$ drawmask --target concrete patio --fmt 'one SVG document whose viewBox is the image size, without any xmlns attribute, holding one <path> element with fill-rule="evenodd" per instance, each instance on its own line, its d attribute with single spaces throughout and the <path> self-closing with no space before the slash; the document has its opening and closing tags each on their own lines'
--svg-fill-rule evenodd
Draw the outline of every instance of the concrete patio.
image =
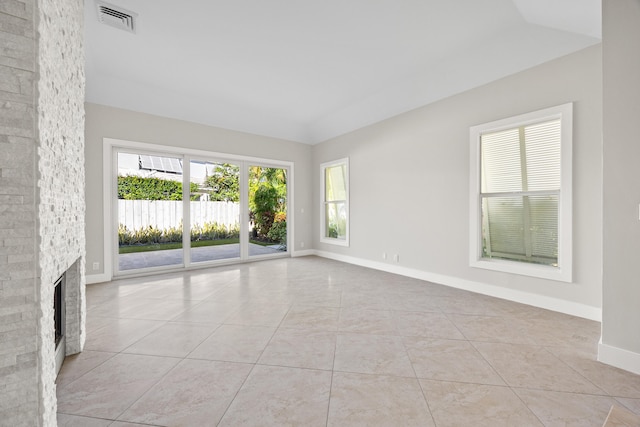
<svg viewBox="0 0 640 427">
<path fill-rule="evenodd" d="M 183 249 L 171 249 L 169 250 L 162 250 L 124 254 L 118 255 L 119 269 L 121 271 L 163 266 L 180 265 L 183 263 Z M 232 244 L 191 248 L 191 262 L 194 263 L 218 260 L 240 258 L 240 243 Z M 283 253 L 287 250 L 279 245 L 265 246 L 249 243 L 249 257 L 272 254 Z"/>
</svg>

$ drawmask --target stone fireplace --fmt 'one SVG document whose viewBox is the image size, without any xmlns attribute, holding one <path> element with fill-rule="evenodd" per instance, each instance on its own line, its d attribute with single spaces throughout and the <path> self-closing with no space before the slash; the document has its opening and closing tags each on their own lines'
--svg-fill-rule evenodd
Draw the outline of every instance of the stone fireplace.
<svg viewBox="0 0 640 427">
<path fill-rule="evenodd" d="M 66 341 L 65 330 L 65 317 L 66 313 L 65 302 L 65 291 L 66 283 L 65 278 L 66 274 L 63 274 L 54 284 L 53 308 L 54 316 L 54 346 L 56 369 L 56 373 L 59 373 L 66 355 L 66 350 L 65 345 Z"/>
<path fill-rule="evenodd" d="M 84 95 L 83 0 L 11 0 L 0 8 L 0 130 L 0 424 L 15 426 L 56 426 L 56 333 L 54 309 L 55 282 L 64 274 L 65 289 L 57 307 L 65 312 L 64 323 L 57 327 L 64 332 L 64 349 L 67 355 L 81 351 L 84 344 L 85 224 L 84 179 Z"/>
<path fill-rule="evenodd" d="M 59 371 L 65 355 L 71 355 L 79 352 L 84 341 L 83 330 L 84 314 L 83 309 L 84 292 L 78 292 L 84 288 L 83 275 L 81 270 L 83 263 L 79 257 L 55 282 L 53 289 L 53 319 L 55 366 L 56 376 Z"/>
</svg>

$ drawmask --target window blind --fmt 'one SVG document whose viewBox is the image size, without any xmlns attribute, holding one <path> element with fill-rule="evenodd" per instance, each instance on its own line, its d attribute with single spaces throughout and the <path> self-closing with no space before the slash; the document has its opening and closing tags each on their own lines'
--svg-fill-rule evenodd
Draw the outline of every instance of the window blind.
<svg viewBox="0 0 640 427">
<path fill-rule="evenodd" d="M 482 257 L 501 258 L 553 265 L 557 265 L 558 255 L 558 205 L 560 185 L 561 122 L 557 119 L 481 135 Z"/>
</svg>

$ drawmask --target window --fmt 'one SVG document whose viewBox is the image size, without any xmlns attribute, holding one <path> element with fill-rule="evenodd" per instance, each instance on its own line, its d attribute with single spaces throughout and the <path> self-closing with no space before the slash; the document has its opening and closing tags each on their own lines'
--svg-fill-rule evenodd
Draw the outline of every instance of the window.
<svg viewBox="0 0 640 427">
<path fill-rule="evenodd" d="M 321 236 L 322 242 L 346 246 L 349 246 L 349 225 L 348 221 L 349 215 L 348 205 L 349 195 L 348 170 L 348 159 L 341 159 L 336 161 L 325 163 L 321 165 L 322 178 L 322 187 Z"/>
<path fill-rule="evenodd" d="M 471 214 L 471 266 L 564 281 L 571 281 L 571 205 L 572 103 L 477 126 L 471 127 L 471 194 L 470 198 Z"/>
</svg>

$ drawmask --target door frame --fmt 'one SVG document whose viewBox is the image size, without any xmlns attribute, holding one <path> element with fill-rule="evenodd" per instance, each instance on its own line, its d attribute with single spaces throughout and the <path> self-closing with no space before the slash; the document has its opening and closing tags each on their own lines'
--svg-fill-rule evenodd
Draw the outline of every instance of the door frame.
<svg viewBox="0 0 640 427">
<path fill-rule="evenodd" d="M 103 138 L 103 223 L 104 227 L 103 246 L 105 280 L 109 281 L 113 278 L 132 277 L 162 272 L 182 271 L 193 269 L 248 262 L 264 259 L 287 257 L 291 257 L 293 250 L 291 243 L 295 241 L 294 234 L 294 162 L 231 154 L 173 146 L 147 143 L 111 138 Z M 175 156 L 183 159 L 183 174 L 190 172 L 189 163 L 193 159 L 217 162 L 226 161 L 239 164 L 241 172 L 240 187 L 240 201 L 241 205 L 240 232 L 241 251 L 240 259 L 220 260 L 191 264 L 189 251 L 184 243 L 187 239 L 187 233 L 183 232 L 183 264 L 178 266 L 157 267 L 123 271 L 118 271 L 117 256 L 118 240 L 116 231 L 118 219 L 117 210 L 117 155 L 118 151 L 131 152 L 148 152 L 157 155 Z M 248 166 L 259 166 L 288 169 L 287 186 L 287 251 L 280 254 L 272 254 L 248 257 L 248 224 L 249 220 L 248 197 Z M 188 206 L 189 200 L 183 198 L 183 231 L 190 225 Z M 183 194 L 185 194 L 183 181 Z M 242 243 L 245 238 L 246 243 Z"/>
</svg>

